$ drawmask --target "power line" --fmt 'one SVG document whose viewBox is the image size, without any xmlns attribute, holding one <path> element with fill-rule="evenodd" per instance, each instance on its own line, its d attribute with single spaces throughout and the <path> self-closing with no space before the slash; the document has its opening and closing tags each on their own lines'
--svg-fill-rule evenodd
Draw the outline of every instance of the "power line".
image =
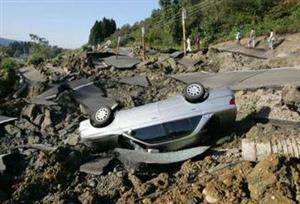
<svg viewBox="0 0 300 204">
<path fill-rule="evenodd" d="M 195 15 L 196 14 L 200 11 L 211 6 L 216 5 L 226 0 L 219 0 L 221 1 L 206 2 L 202 2 L 203 4 L 202 3 L 201 7 L 194 8 L 189 11 L 187 11 L 187 15 L 190 17 Z M 181 12 L 180 10 L 179 15 L 178 14 L 169 19 L 167 22 L 163 21 L 160 21 L 153 26 L 151 26 L 151 28 L 155 28 L 159 26 L 165 26 L 171 24 L 169 23 L 174 23 L 171 21 L 175 20 L 179 20 L 181 17 Z"/>
<path fill-rule="evenodd" d="M 158 15 L 154 18 L 151 19 L 154 20 L 154 21 L 159 18 L 160 19 L 159 22 L 165 21 L 163 20 L 165 19 L 161 19 L 162 17 L 167 18 L 174 18 L 175 16 L 177 17 L 181 16 L 181 13 L 182 9 L 181 9 L 177 12 L 174 14 L 168 14 L 167 16 L 163 16 L 163 13 L 166 13 L 170 11 L 173 11 L 174 8 L 170 6 L 170 8 L 166 10 L 160 10 L 163 12 L 160 14 L 156 14 Z M 192 5 L 186 8 L 187 12 L 190 12 L 197 9 L 202 7 L 202 6 L 206 4 L 210 3 L 212 2 L 207 1 L 205 2 L 201 2 L 197 4 L 193 5 Z M 188 10 L 191 9 L 190 11 Z"/>
</svg>

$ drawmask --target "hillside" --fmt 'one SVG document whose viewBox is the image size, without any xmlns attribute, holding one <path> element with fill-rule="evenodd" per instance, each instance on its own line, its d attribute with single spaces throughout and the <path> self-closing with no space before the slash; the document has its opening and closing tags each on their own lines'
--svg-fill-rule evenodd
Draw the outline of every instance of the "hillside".
<svg viewBox="0 0 300 204">
<path fill-rule="evenodd" d="M 202 47 L 208 47 L 208 45 L 232 39 L 234 39 L 236 32 L 241 31 L 246 37 L 253 27 L 259 35 L 266 35 L 272 28 L 279 34 L 300 32 L 300 2 L 297 0 L 216 0 L 212 1 L 208 0 L 160 0 L 160 9 L 154 10 L 149 18 L 137 23 L 133 26 L 125 25 L 111 37 L 114 41 L 118 36 L 122 36 L 122 45 L 129 44 L 139 43 L 141 39 L 141 27 L 145 26 L 146 32 L 146 42 L 149 47 L 177 47 L 181 46 L 182 38 L 182 30 L 181 19 L 182 8 L 185 8 L 187 13 L 186 24 L 187 35 L 192 39 L 193 43 L 198 36 L 201 39 Z"/>
<path fill-rule="evenodd" d="M 14 40 L 12 40 L 0 37 L 0 46 L 7 46 L 11 43 L 16 41 Z"/>
</svg>

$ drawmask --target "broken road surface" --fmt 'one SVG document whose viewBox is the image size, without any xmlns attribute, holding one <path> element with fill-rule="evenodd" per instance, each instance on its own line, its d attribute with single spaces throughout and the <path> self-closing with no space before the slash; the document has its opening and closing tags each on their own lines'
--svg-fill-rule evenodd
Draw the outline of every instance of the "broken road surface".
<svg viewBox="0 0 300 204">
<path fill-rule="evenodd" d="M 15 120 L 17 120 L 17 118 L 9 117 L 1 115 L 0 116 L 0 125 L 3 124 L 14 121 Z"/>
<path fill-rule="evenodd" d="M 280 87 L 289 84 L 300 86 L 300 67 L 296 68 L 281 68 L 269 70 L 245 71 L 227 72 L 215 73 L 207 73 L 203 72 L 171 75 L 170 76 L 178 80 L 186 83 L 199 82 L 210 88 L 215 88 L 227 86 L 234 90 L 256 89 L 266 87 Z"/>
<path fill-rule="evenodd" d="M 127 56 L 118 56 L 118 58 L 115 57 L 117 56 L 114 56 L 106 58 L 103 59 L 105 63 L 116 68 L 121 69 L 128 69 L 133 68 L 133 67 L 141 62 L 139 59 Z"/>
</svg>

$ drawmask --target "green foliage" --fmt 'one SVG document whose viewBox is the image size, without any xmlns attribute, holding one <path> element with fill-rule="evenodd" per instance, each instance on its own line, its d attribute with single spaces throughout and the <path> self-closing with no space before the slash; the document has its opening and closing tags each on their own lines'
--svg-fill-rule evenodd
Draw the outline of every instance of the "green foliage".
<svg viewBox="0 0 300 204">
<path fill-rule="evenodd" d="M 7 68 L 0 69 L 0 99 L 1 99 L 11 94 L 17 82 L 17 79 L 16 74 L 14 69 L 13 69 L 14 67 L 9 68 L 11 69 L 5 69 Z M 11 64 L 8 66 L 10 66 L 14 63 L 11 63 L 11 59 L 7 58 L 1 60 L 1 65 L 4 60 L 4 64 Z M 2 65 L 1 66 L 2 68 Z"/>
<path fill-rule="evenodd" d="M 103 20 L 101 21 L 96 21 L 94 25 L 91 29 L 89 39 L 89 44 L 92 45 L 96 45 L 102 42 L 108 37 L 115 32 L 117 28 L 116 25 L 115 21 L 113 19 L 109 19 L 103 18 Z"/>
<path fill-rule="evenodd" d="M 30 57 L 28 60 L 28 64 L 31 65 L 37 66 L 38 65 L 42 64 L 45 60 L 44 56 L 41 54 L 35 53 L 37 54 L 34 54 L 31 56 Z"/>
<path fill-rule="evenodd" d="M 16 62 L 17 61 L 11 58 L 3 58 L 1 61 L 0 68 L 4 70 L 14 69 L 16 68 L 18 63 Z"/>
<path fill-rule="evenodd" d="M 0 56 L 7 56 L 15 58 L 20 58 L 25 59 L 29 57 L 27 56 L 38 54 L 42 55 L 44 59 L 50 59 L 55 57 L 60 54 L 64 51 L 63 49 L 56 46 L 50 46 L 48 40 L 44 38 L 34 34 L 30 34 L 31 40 L 33 41 L 29 42 L 21 42 L 17 41 L 10 44 L 8 47 L 0 49 Z"/>
<path fill-rule="evenodd" d="M 192 38 L 193 43 L 198 36 L 201 40 L 204 49 L 211 44 L 226 40 L 234 39 L 236 32 L 241 31 L 246 37 L 253 27 L 256 31 L 257 35 L 266 34 L 272 29 L 279 33 L 291 33 L 300 31 L 300 4 L 298 0 L 175 0 L 159 0 L 160 8 L 152 11 L 151 17 L 131 27 L 127 26 L 122 28 L 113 35 L 112 38 L 119 36 L 126 36 L 127 39 L 132 39 L 127 43 L 140 43 L 140 29 L 143 25 L 146 29 L 146 42 L 148 46 L 155 47 L 177 47 L 182 46 L 182 36 L 181 15 L 182 7 L 187 10 L 186 28 L 188 36 Z"/>
</svg>

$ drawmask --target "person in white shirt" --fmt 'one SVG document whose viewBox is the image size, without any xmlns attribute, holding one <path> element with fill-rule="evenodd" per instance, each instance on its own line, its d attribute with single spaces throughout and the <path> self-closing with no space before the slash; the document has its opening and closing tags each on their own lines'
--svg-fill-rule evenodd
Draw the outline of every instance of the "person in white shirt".
<svg viewBox="0 0 300 204">
<path fill-rule="evenodd" d="M 240 42 L 242 38 L 242 34 L 239 30 L 238 33 L 236 35 L 236 41 L 238 45 L 242 44 Z"/>
<path fill-rule="evenodd" d="M 275 31 L 271 30 L 270 31 L 270 35 L 268 39 L 268 44 L 270 49 L 275 49 L 275 46 L 274 46 L 277 40 L 277 39 Z"/>
<path fill-rule="evenodd" d="M 189 38 L 187 38 L 186 42 L 187 40 L 187 52 L 192 52 L 191 43 L 191 39 Z"/>
<path fill-rule="evenodd" d="M 256 43 L 256 33 L 254 29 L 252 29 L 250 33 L 250 37 L 248 45 L 248 47 L 250 47 L 254 48 Z"/>
</svg>

